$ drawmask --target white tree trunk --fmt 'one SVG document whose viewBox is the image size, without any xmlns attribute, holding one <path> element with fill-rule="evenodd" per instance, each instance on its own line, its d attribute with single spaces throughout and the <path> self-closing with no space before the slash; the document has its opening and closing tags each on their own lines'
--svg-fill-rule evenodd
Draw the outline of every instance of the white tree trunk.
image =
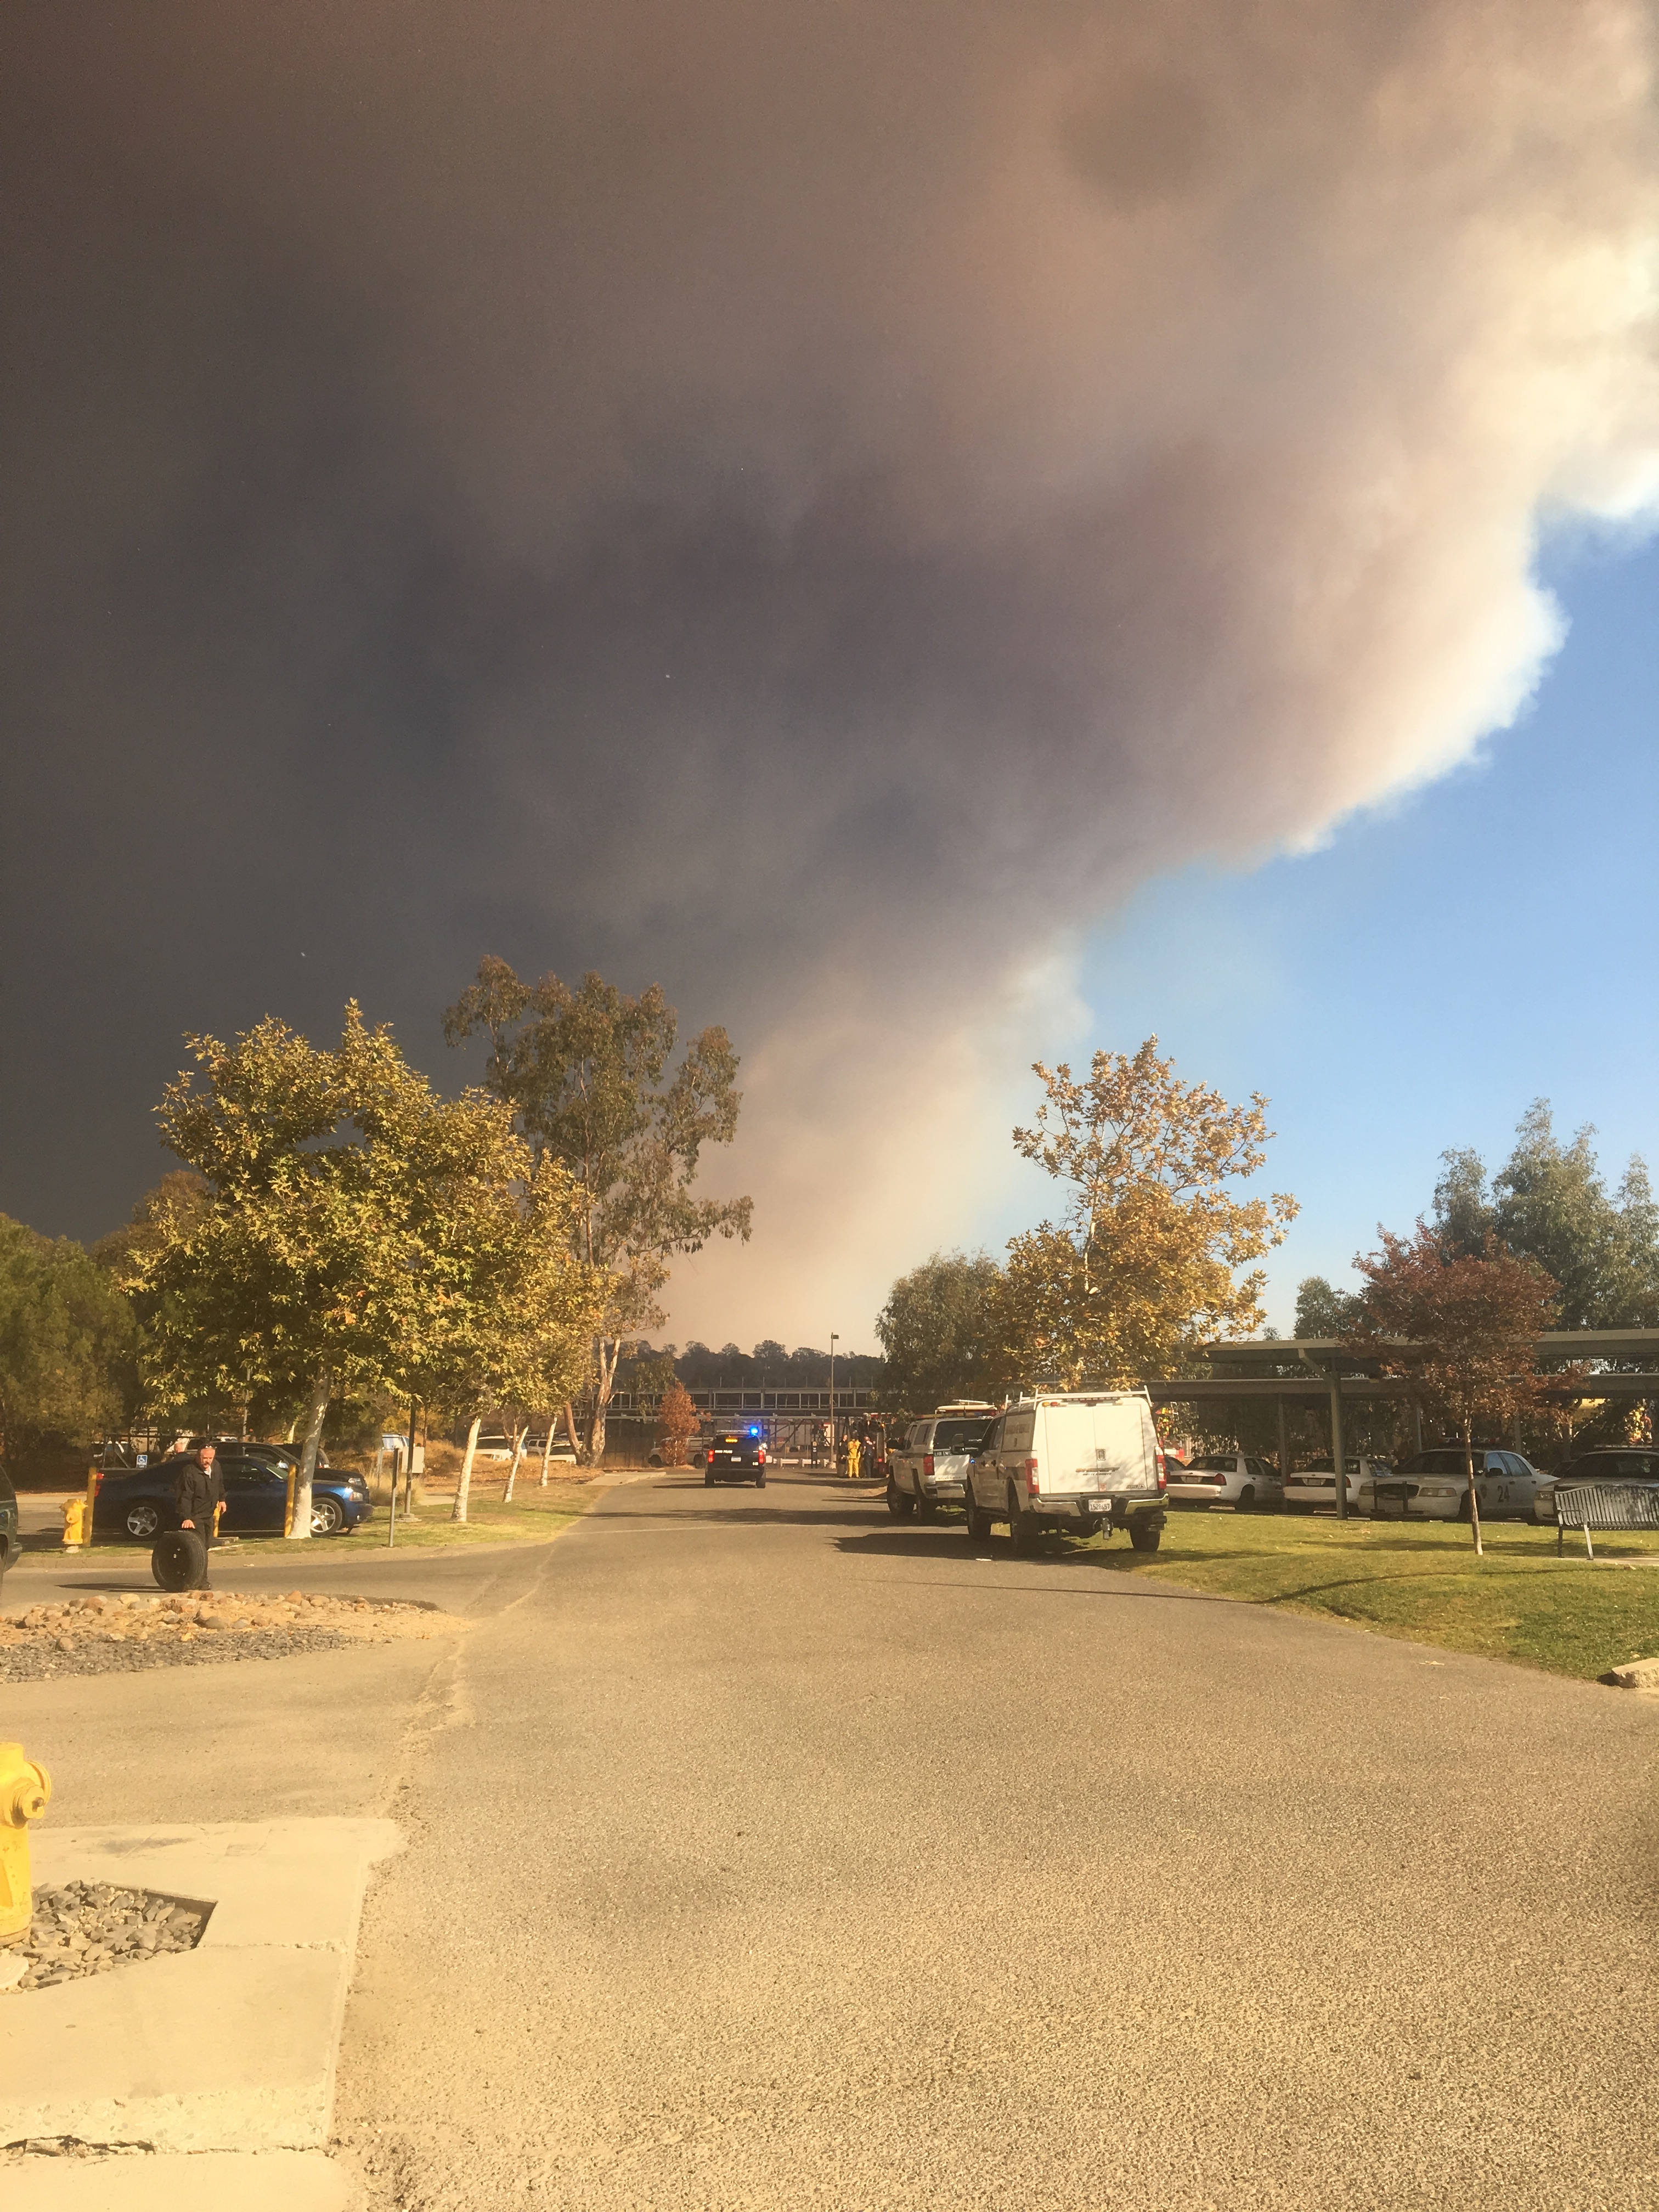
<svg viewBox="0 0 1659 2212">
<path fill-rule="evenodd" d="M 312 1538 L 312 1492 L 324 1420 L 332 1389 L 332 1376 L 325 1370 L 314 1382 L 299 1425 L 302 1428 L 301 1460 L 296 1480 L 292 1525 L 288 1533 L 292 1540 Z"/>
<path fill-rule="evenodd" d="M 523 1455 L 526 1431 L 520 1428 L 514 1435 L 513 1453 L 503 1494 L 503 1504 L 512 1502 L 516 1476 Z"/>
<path fill-rule="evenodd" d="M 464 1522 L 467 1521 L 471 1478 L 483 1417 L 482 1411 L 474 1416 L 470 1427 L 452 1516 L 452 1522 Z"/>
<path fill-rule="evenodd" d="M 556 1425 L 557 1415 L 549 1413 L 541 1467 L 539 1486 L 546 1487 L 549 1478 L 549 1468 Z"/>
</svg>

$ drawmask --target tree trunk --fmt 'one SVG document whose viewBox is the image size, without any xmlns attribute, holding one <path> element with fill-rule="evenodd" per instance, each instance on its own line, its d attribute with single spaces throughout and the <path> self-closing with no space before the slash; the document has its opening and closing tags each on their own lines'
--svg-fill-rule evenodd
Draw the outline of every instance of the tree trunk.
<svg viewBox="0 0 1659 2212">
<path fill-rule="evenodd" d="M 503 1493 L 503 1504 L 511 1502 L 514 1494 L 516 1475 L 523 1454 L 526 1431 L 520 1428 L 514 1433 L 513 1454 Z"/>
<path fill-rule="evenodd" d="M 556 1426 L 557 1418 L 556 1413 L 549 1413 L 542 1459 L 539 1486 L 545 1487 L 548 1484 L 550 1462 Z"/>
<path fill-rule="evenodd" d="M 323 1425 L 332 1389 L 332 1376 L 325 1370 L 315 1379 L 301 1419 L 294 1425 L 302 1428 L 301 1460 L 295 1483 L 292 1525 L 288 1533 L 291 1539 L 309 1539 L 312 1535 L 312 1492 Z"/>
<path fill-rule="evenodd" d="M 467 1521 L 471 1478 L 483 1413 L 480 1412 L 474 1416 L 470 1426 L 452 1515 L 452 1522 L 464 1522 Z"/>
<path fill-rule="evenodd" d="M 585 1463 L 597 1468 L 602 1462 L 605 1447 L 607 1408 L 614 1390 L 616 1371 L 623 1340 L 599 1340 L 594 1383 L 594 1394 Z"/>
<path fill-rule="evenodd" d="M 574 1407 L 568 1401 L 563 1405 L 562 1414 L 566 1425 L 568 1439 L 576 1462 L 580 1463 L 582 1449 L 579 1440 L 577 1427 L 574 1415 Z"/>
<path fill-rule="evenodd" d="M 1477 1555 L 1485 1556 L 1480 1518 L 1480 1511 L 1472 1450 L 1472 1422 L 1467 1417 L 1462 1425 L 1466 1459 L 1466 1475 L 1469 1501 L 1474 1547 Z"/>
</svg>

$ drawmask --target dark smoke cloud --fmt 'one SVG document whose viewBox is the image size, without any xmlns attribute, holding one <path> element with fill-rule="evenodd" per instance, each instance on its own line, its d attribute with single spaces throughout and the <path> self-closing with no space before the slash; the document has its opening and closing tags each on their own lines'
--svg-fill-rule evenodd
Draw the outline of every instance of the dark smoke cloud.
<svg viewBox="0 0 1659 2212">
<path fill-rule="evenodd" d="M 15 3 L 0 15 L 4 465 L 0 619 L 7 728 L 4 1205 L 49 1225 L 96 1231 L 154 1171 L 141 1122 L 187 1024 L 240 1025 L 270 1007 L 321 1029 L 351 988 L 434 1064 L 436 1011 L 487 947 L 531 969 L 598 965 L 733 1027 L 750 1075 L 743 1174 L 761 1199 L 762 1238 L 743 1278 L 705 1266 L 684 1325 L 813 1334 L 791 1269 L 857 1312 L 917 1240 L 950 1235 L 1002 1115 L 994 1074 L 1064 1002 L 1069 936 L 1171 856 L 1257 854 L 1452 760 L 1523 699 L 1554 632 L 1528 566 L 1552 514 L 1639 511 L 1653 491 L 1651 46 L 1642 8 L 1525 0 L 891 5 L 156 4 L 132 10 Z M 923 1038 L 934 1079 L 908 1091 L 888 1069 L 900 1037 Z"/>
</svg>

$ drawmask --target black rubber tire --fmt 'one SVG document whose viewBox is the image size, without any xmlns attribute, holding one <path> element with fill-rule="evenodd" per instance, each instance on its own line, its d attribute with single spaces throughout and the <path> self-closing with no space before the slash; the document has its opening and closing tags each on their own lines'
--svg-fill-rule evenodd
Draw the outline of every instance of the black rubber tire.
<svg viewBox="0 0 1659 2212">
<path fill-rule="evenodd" d="M 344 1526 L 344 1511 L 338 1500 L 331 1497 L 313 1498 L 312 1510 L 313 1535 L 330 1535 L 340 1534 Z"/>
<path fill-rule="evenodd" d="M 179 1592 L 205 1587 L 208 1571 L 208 1549 L 195 1531 L 180 1529 L 163 1534 L 151 1553 L 152 1572 L 156 1583 L 164 1589 Z"/>
<path fill-rule="evenodd" d="M 712 1470 L 705 1471 L 704 1480 L 705 1486 L 711 1487 L 715 1486 L 715 1477 Z"/>
<path fill-rule="evenodd" d="M 964 1513 L 967 1533 L 970 1541 L 977 1545 L 988 1542 L 991 1533 L 991 1516 L 976 1504 L 970 1490 L 964 1489 Z"/>
<path fill-rule="evenodd" d="M 1255 1503 L 1255 1492 L 1253 1485 L 1247 1484 L 1240 1494 L 1235 1510 L 1240 1511 L 1249 1511 L 1254 1510 Z"/>
<path fill-rule="evenodd" d="M 935 1498 L 919 1492 L 915 1501 L 917 1516 L 922 1520 L 932 1520 L 936 1516 L 938 1510 L 938 1502 Z"/>
<path fill-rule="evenodd" d="M 1132 1519 L 1129 1524 L 1129 1532 L 1133 1547 L 1138 1553 L 1156 1553 L 1159 1547 L 1162 1530 L 1157 1528 L 1146 1528 Z"/>
<path fill-rule="evenodd" d="M 757 1489 L 764 1490 L 767 1479 L 763 1472 L 756 1476 L 754 1485 Z"/>
<path fill-rule="evenodd" d="M 1029 1558 L 1036 1549 L 1038 1533 L 1030 1517 L 1021 1510 L 1016 1492 L 1011 1486 L 1008 1495 L 1006 1515 L 1009 1524 L 1011 1546 L 1016 1555 Z"/>
<path fill-rule="evenodd" d="M 162 1518 L 160 1508 L 150 1501 L 139 1501 L 130 1506 L 124 1516 L 123 1525 L 127 1535 L 137 1541 L 153 1541 L 161 1530 Z"/>
</svg>

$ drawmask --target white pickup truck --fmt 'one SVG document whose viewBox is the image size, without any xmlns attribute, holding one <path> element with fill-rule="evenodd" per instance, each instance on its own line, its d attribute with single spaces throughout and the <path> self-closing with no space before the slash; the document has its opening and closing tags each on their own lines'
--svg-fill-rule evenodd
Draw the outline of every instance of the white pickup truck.
<svg viewBox="0 0 1659 2212">
<path fill-rule="evenodd" d="M 1157 1551 L 1166 1516 L 1167 1471 L 1147 1393 L 1142 1391 L 1050 1393 L 1013 1404 L 996 1419 L 968 1469 L 964 1503 L 970 1540 L 986 1542 L 993 1522 L 1006 1521 L 1015 1551 L 1029 1552 L 1042 1532 L 1061 1530 L 1081 1536 L 1126 1528 L 1136 1551 Z"/>
<path fill-rule="evenodd" d="M 961 1401 L 937 1408 L 933 1415 L 910 1424 L 902 1444 L 889 1452 L 886 1497 L 889 1510 L 896 1517 L 931 1516 L 941 1503 L 961 1503 L 969 1455 L 980 1447 L 998 1409 L 988 1402 Z"/>
</svg>

